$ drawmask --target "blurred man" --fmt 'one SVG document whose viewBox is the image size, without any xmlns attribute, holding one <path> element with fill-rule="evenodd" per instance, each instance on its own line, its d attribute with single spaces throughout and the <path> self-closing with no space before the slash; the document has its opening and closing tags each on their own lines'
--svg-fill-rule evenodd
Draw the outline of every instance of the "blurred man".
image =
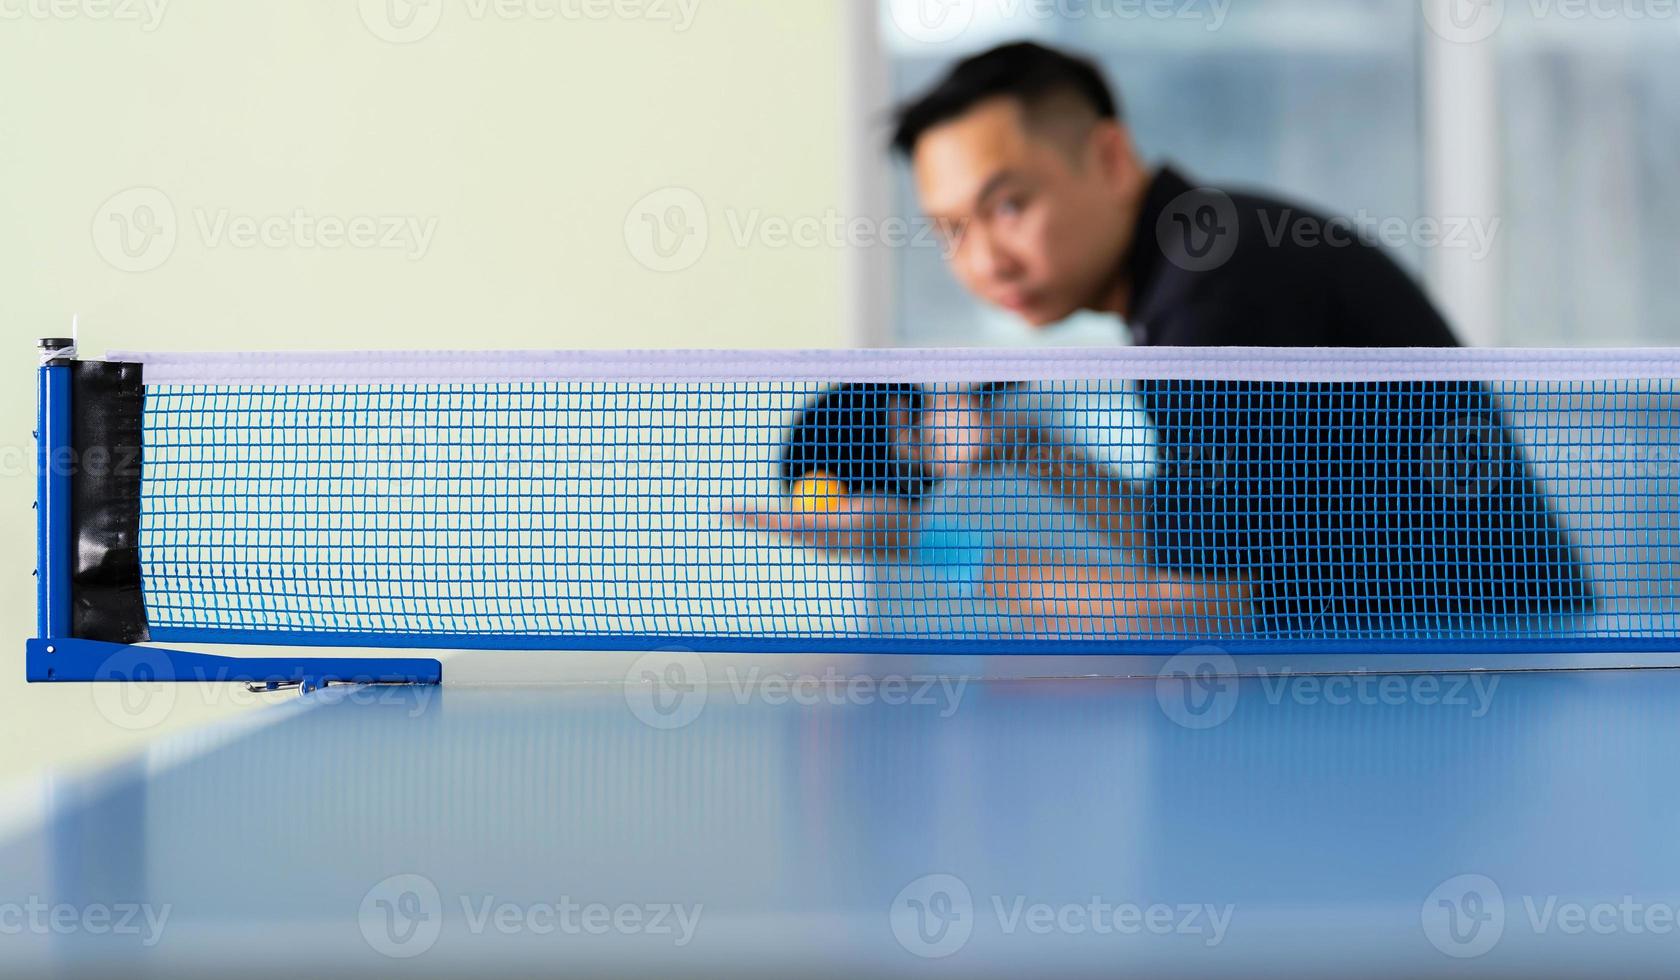
<svg viewBox="0 0 1680 980">
<path fill-rule="evenodd" d="M 1096 68 L 1086 61 L 1032 44 L 1015 44 L 968 59 L 925 96 L 901 109 L 893 146 L 910 161 L 923 209 L 949 239 L 951 270 L 971 293 L 1039 328 L 1051 326 L 1084 309 L 1122 317 L 1137 344 L 1187 346 L 1455 346 L 1455 337 L 1424 293 L 1383 251 L 1347 234 L 1347 227 L 1294 204 L 1259 196 L 1200 188 L 1170 166 L 1151 171 L 1140 158 L 1111 91 Z"/>
<path fill-rule="evenodd" d="M 1137 392 L 1156 432 L 1161 464 L 1147 486 L 1127 485 L 1052 428 L 990 414 L 984 401 L 946 395 L 920 406 L 908 454 L 945 461 L 934 477 L 989 462 L 1021 467 L 1105 532 L 1125 559 L 1046 576 L 1043 563 L 1014 555 L 993 562 L 986 584 L 994 597 L 1027 606 L 1048 621 L 1090 622 L 1093 610 L 1135 609 L 1157 628 L 1195 635 L 1233 626 L 1267 632 L 1343 634 L 1427 622 L 1448 629 L 1476 610 L 1549 611 L 1585 601 L 1586 580 L 1532 480 L 1490 394 L 1479 384 L 1311 385 L 1310 397 L 1285 397 L 1286 385 L 1227 382 L 1143 382 Z M 922 207 L 946 238 L 951 269 L 970 293 L 1043 329 L 1084 310 L 1116 315 L 1140 346 L 1447 347 L 1457 340 L 1422 290 L 1385 253 L 1310 210 L 1267 197 L 1198 187 L 1170 166 L 1151 171 L 1139 157 L 1112 91 L 1092 63 L 1034 44 L 1013 44 L 965 60 L 929 92 L 900 110 L 893 145 L 911 164 Z M 896 527 L 913 538 L 917 495 L 888 494 L 827 520 L 765 516 L 757 524 L 804 536 Z M 801 456 L 783 468 L 786 475 L 836 464 Z"/>
</svg>

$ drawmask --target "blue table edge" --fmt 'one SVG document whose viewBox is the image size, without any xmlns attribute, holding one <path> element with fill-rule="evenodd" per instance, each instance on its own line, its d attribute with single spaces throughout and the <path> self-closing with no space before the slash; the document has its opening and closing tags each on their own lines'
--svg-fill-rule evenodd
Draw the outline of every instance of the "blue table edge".
<svg viewBox="0 0 1680 980">
<path fill-rule="evenodd" d="M 170 630 L 153 634 L 158 643 L 256 644 L 338 648 L 634 652 L 677 651 L 707 653 L 995 655 L 1022 656 L 1172 656 L 1190 651 L 1259 656 L 1277 653 L 1343 655 L 1456 654 L 1465 655 L 1680 653 L 1680 637 L 1472 638 L 1421 641 L 1386 638 L 1195 640 L 1053 641 L 1043 640 L 929 640 L 620 635 L 614 636 L 387 634 Z M 443 662 L 429 657 L 238 657 L 73 638 L 33 638 L 26 643 L 26 674 L 30 683 L 153 681 L 164 682 L 228 682 L 316 688 L 334 683 L 437 685 L 443 681 Z"/>
</svg>

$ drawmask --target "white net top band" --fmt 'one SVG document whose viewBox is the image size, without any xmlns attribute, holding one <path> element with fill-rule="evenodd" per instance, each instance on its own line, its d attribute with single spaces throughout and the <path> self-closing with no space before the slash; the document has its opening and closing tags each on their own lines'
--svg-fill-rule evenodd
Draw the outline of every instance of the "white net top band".
<svg viewBox="0 0 1680 980">
<path fill-rule="evenodd" d="M 1473 381 L 1595 381 L 1680 379 L 1680 349 L 1207 348 L 1115 347 L 1032 349 L 698 350 L 625 350 L 474 352 L 418 351 L 235 353 L 111 352 L 108 360 L 143 363 L 147 385 L 429 384 L 562 381 L 689 382 L 790 381 L 830 382 L 979 383 L 1000 381 L 1149 380 L 1290 382 Z"/>
</svg>

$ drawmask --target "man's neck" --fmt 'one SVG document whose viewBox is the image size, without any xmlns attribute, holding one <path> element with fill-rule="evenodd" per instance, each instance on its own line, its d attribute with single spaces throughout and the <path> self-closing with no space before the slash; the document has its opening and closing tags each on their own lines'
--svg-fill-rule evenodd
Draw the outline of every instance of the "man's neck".
<svg viewBox="0 0 1680 980">
<path fill-rule="evenodd" d="M 1130 315 L 1134 297 L 1134 281 L 1131 269 L 1133 254 L 1138 246 L 1138 235 L 1144 232 L 1137 227 L 1150 188 L 1158 175 L 1154 170 L 1144 174 L 1134 191 L 1123 204 L 1120 227 L 1126 229 L 1130 244 L 1121 255 L 1111 280 L 1087 307 L 1093 311 L 1117 316 L 1126 320 Z"/>
<path fill-rule="evenodd" d="M 1132 278 L 1126 268 L 1129 255 L 1122 259 L 1121 267 L 1115 280 L 1091 307 L 1096 312 L 1116 315 L 1123 319 L 1129 317 L 1133 295 L 1133 287 Z"/>
</svg>

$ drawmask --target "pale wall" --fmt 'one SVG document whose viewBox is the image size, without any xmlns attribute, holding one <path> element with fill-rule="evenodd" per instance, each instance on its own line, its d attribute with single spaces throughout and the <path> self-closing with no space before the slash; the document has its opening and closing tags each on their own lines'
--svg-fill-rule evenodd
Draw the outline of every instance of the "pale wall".
<svg viewBox="0 0 1680 980">
<path fill-rule="evenodd" d="M 251 700 L 225 690 L 177 692 L 160 723 L 132 732 L 111 723 L 89 688 L 22 685 L 22 646 L 34 618 L 32 493 L 33 339 L 66 331 L 71 312 L 81 313 L 83 349 L 402 348 L 629 346 L 830 346 L 842 343 L 840 249 L 741 235 L 785 222 L 822 222 L 841 205 L 845 48 L 840 0 L 658 0 L 672 20 L 614 16 L 647 3 L 444 1 L 435 30 L 409 44 L 388 43 L 398 29 L 382 0 L 160 0 L 134 4 L 135 20 L 97 18 L 99 10 L 127 14 L 129 0 L 0 0 L 0 325 L 13 383 L 0 387 L 0 542 L 11 557 L 0 574 L 0 780 L 55 762 L 102 757 L 169 729 L 227 715 Z M 400 248 L 321 247 L 285 227 L 272 243 L 237 246 L 228 235 L 238 222 L 301 213 L 310 221 L 392 218 L 434 228 L 422 252 L 414 235 Z M 671 257 L 681 270 L 661 273 L 638 201 L 665 188 L 650 213 L 706 222 L 706 250 Z M 146 239 L 134 231 L 148 205 L 161 235 Z M 424 29 L 430 3 L 419 2 L 412 29 Z"/>
</svg>

